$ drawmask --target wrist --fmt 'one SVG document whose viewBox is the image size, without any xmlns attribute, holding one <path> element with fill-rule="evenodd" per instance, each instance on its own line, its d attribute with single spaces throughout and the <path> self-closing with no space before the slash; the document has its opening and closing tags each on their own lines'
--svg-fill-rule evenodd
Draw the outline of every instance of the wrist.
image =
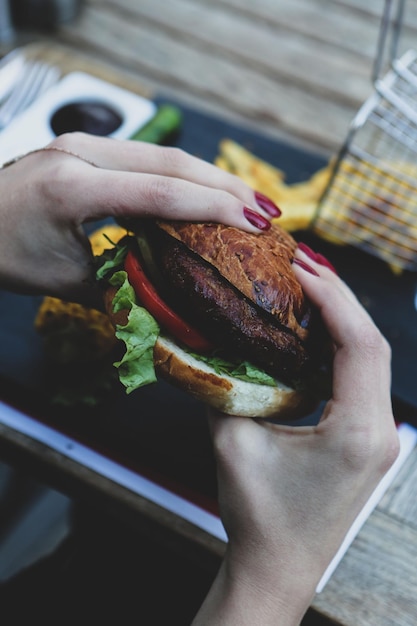
<svg viewBox="0 0 417 626">
<path fill-rule="evenodd" d="M 251 626 L 255 623 L 260 623 L 264 626 L 298 626 L 311 603 L 314 594 L 317 581 L 311 577 L 308 572 L 303 571 L 300 577 L 278 560 L 271 564 L 270 558 L 263 559 L 259 557 L 253 563 L 243 562 L 233 557 L 228 549 L 217 576 L 207 597 L 194 621 L 193 626 L 211 625 L 232 626 Z"/>
</svg>

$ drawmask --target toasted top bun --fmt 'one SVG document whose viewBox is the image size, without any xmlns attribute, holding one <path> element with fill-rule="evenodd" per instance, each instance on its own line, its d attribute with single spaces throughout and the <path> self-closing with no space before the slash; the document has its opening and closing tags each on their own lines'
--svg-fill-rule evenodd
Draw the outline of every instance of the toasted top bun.
<svg viewBox="0 0 417 626">
<path fill-rule="evenodd" d="M 159 227 L 185 245 L 217 269 L 219 273 L 249 299 L 274 317 L 303 341 L 307 338 L 309 331 L 304 322 L 308 307 L 300 284 L 295 277 L 291 264 L 297 244 L 291 235 L 273 223 L 270 230 L 260 235 L 255 235 L 236 228 L 214 223 L 195 223 L 171 221 L 158 221 Z"/>
</svg>

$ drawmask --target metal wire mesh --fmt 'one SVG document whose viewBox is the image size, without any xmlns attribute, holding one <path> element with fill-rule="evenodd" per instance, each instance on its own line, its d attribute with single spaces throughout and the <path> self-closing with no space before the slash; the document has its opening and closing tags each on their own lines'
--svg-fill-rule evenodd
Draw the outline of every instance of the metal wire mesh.
<svg viewBox="0 0 417 626">
<path fill-rule="evenodd" d="M 335 163 L 333 173 L 327 189 L 320 202 L 312 229 L 320 236 L 334 242 L 354 245 L 384 260 L 396 268 L 417 271 L 417 53 L 411 49 L 399 59 L 393 59 L 391 68 L 384 78 L 376 78 L 374 92 L 361 108 L 352 123 L 348 135 Z"/>
</svg>

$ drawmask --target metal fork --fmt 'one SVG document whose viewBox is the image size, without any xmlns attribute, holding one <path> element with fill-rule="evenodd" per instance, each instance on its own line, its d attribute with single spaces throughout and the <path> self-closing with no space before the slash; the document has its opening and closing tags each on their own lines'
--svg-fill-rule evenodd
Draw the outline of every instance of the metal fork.
<svg viewBox="0 0 417 626">
<path fill-rule="evenodd" d="M 21 71 L 21 75 L 16 84 L 5 101 L 0 107 L 0 130 L 4 129 L 16 116 L 22 112 L 59 79 L 60 74 L 59 69 L 55 67 L 40 61 L 35 61 L 27 60 Z"/>
</svg>

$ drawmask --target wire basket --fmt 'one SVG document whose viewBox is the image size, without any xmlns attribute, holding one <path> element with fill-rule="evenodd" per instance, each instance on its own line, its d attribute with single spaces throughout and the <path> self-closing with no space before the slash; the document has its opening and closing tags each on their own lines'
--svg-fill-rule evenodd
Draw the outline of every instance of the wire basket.
<svg viewBox="0 0 417 626">
<path fill-rule="evenodd" d="M 394 18 L 392 1 L 387 0 L 381 27 L 378 51 L 373 70 L 374 90 L 372 94 L 359 110 L 351 124 L 347 137 L 336 159 L 329 184 L 319 204 L 312 228 L 316 234 L 335 243 L 353 245 L 384 260 L 395 269 L 417 271 L 417 52 L 409 50 L 400 58 L 396 58 L 405 0 L 399 0 Z M 388 34 L 392 36 L 389 57 L 390 68 L 384 77 L 380 78 L 387 50 Z"/>
</svg>

